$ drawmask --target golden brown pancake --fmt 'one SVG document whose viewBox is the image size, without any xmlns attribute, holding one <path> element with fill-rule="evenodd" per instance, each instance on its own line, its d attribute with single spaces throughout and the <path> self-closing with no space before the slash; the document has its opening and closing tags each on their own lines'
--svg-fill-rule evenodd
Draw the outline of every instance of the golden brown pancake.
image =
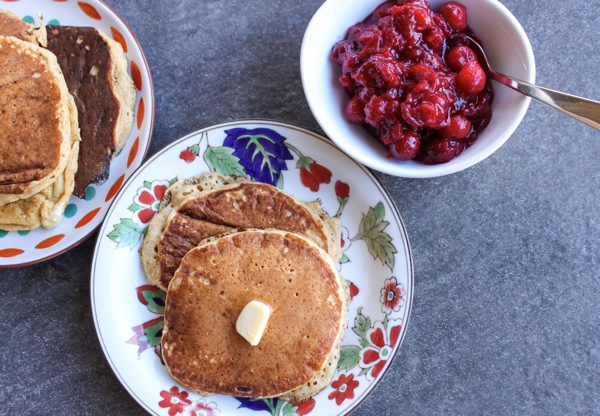
<svg viewBox="0 0 600 416">
<path fill-rule="evenodd" d="M 59 223 L 63 216 L 66 207 L 73 191 L 75 173 L 77 169 L 77 158 L 79 147 L 79 140 L 73 141 L 73 146 L 69 160 L 63 174 L 58 177 L 52 184 L 30 197 L 13 202 L 0 207 L 0 229 L 5 230 L 29 230 L 37 228 L 41 226 L 48 229 L 53 227 Z"/>
<path fill-rule="evenodd" d="M 71 109 L 72 99 L 54 55 L 45 49 L 13 37 L 0 36 L 0 206 L 32 196 L 53 183 L 64 171 L 73 149 L 72 117 L 77 115 Z"/>
<path fill-rule="evenodd" d="M 9 203 L 0 207 L 0 229 L 9 230 L 29 230 L 42 226 L 46 228 L 50 228 L 58 224 L 62 217 L 73 190 L 75 173 L 77 169 L 77 159 L 80 141 L 76 107 L 73 98 L 69 96 L 68 105 L 70 114 L 71 130 L 71 149 L 65 169 L 52 183 L 32 196 Z M 0 34 L 17 38 L 37 45 L 46 43 L 46 35 L 44 25 L 37 29 L 22 20 L 16 14 L 0 10 Z"/>
<path fill-rule="evenodd" d="M 176 193 L 169 193 L 173 199 L 152 220 L 142 246 L 142 260 L 147 277 L 150 282 L 166 289 L 183 256 L 190 250 L 206 238 L 239 228 L 277 229 L 305 235 L 330 254 L 336 262 L 341 257 L 339 220 L 328 217 L 318 203 L 303 203 L 275 187 L 267 184 L 238 179 L 234 182 L 228 183 L 206 191 L 196 191 L 193 186 L 180 186 Z"/>
<path fill-rule="evenodd" d="M 246 230 L 207 240 L 187 253 L 168 288 L 162 344 L 163 359 L 171 375 L 186 388 L 204 394 L 226 394 L 241 397 L 280 397 L 290 400 L 303 400 L 317 393 L 330 382 L 336 368 L 340 345 L 347 327 L 347 288 L 330 256 L 310 240 L 300 235 L 276 230 Z M 251 346 L 235 329 L 238 316 L 246 304 L 256 299 L 270 306 L 272 314 L 258 346 Z"/>
<path fill-rule="evenodd" d="M 92 183 L 102 183 L 108 178 L 110 163 L 115 154 L 122 148 L 131 129 L 133 121 L 135 94 L 133 82 L 127 72 L 127 63 L 121 45 L 108 37 L 103 32 L 91 27 L 48 26 L 48 49 L 56 55 L 70 92 L 74 97 L 78 110 L 82 141 L 79 156 L 74 194 L 83 198 L 87 187 Z"/>
<path fill-rule="evenodd" d="M 34 27 L 30 24 L 22 20 L 21 17 L 9 11 L 0 10 L 0 35 L 5 36 L 12 36 L 27 42 L 36 43 L 36 38 L 34 35 Z"/>
</svg>

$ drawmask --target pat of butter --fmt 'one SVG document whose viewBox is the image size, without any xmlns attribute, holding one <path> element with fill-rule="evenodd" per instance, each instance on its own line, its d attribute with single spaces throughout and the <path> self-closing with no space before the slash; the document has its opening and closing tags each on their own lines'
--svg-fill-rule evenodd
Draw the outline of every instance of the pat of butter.
<svg viewBox="0 0 600 416">
<path fill-rule="evenodd" d="M 242 310 L 236 322 L 236 331 L 253 346 L 258 345 L 263 335 L 269 319 L 271 311 L 270 307 L 262 302 L 254 300 L 252 300 Z"/>
</svg>

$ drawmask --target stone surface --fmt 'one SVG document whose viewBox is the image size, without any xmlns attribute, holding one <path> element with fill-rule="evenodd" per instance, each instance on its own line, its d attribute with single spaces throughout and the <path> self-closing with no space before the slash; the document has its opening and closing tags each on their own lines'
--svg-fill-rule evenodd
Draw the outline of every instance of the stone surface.
<svg viewBox="0 0 600 416">
<path fill-rule="evenodd" d="M 534 102 L 514 136 L 490 158 L 463 172 L 446 177 L 427 180 L 403 179 L 377 174 L 395 199 L 411 239 L 415 268 L 414 306 L 406 340 L 385 379 L 354 415 L 447 414 L 533 415 L 600 414 L 600 192 L 600 133 L 538 103 Z M 156 124 L 149 156 L 177 138 L 208 124 L 242 118 L 269 118 L 293 123 L 321 132 L 304 99 L 299 70 L 299 52 L 304 29 L 322 1 L 232 0 L 108 1 L 122 15 L 139 38 L 151 66 L 156 94 Z M 37 265 L 0 272 L 0 414 L 83 414 L 142 415 L 146 412 L 130 397 L 114 375 L 101 350 L 94 328 L 89 295 L 89 274 L 95 239 L 91 238 L 64 255 Z M 597 78 L 600 2 L 580 0 L 504 0 L 504 4 L 516 15 L 529 35 L 536 57 L 538 83 L 600 100 L 600 86 Z"/>
</svg>

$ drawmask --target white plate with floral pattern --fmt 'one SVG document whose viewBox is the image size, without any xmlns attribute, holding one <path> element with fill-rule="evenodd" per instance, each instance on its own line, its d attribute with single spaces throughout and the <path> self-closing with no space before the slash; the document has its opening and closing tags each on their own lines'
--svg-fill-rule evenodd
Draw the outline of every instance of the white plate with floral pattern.
<svg viewBox="0 0 600 416">
<path fill-rule="evenodd" d="M 136 90 L 135 111 L 133 127 L 124 147 L 111 163 L 109 177 L 104 183 L 87 187 L 85 199 L 72 197 L 65 211 L 64 219 L 55 227 L 48 230 L 41 228 L 29 231 L 9 231 L 0 230 L 0 267 L 14 267 L 37 263 L 63 253 L 81 242 L 99 226 L 118 191 L 125 181 L 141 164 L 149 147 L 154 123 L 154 94 L 150 71 L 144 54 L 134 34 L 122 18 L 112 9 L 101 0 L 38 0 L 34 1 L 18 0 L 0 0 L 0 9 L 12 11 L 30 23 L 39 24 L 38 13 L 42 12 L 46 25 L 91 26 L 101 30 L 122 45 L 128 62 L 128 70 L 133 79 Z"/>
<path fill-rule="evenodd" d="M 91 273 L 91 297 L 96 328 L 104 353 L 117 376 L 132 396 L 150 413 L 163 415 L 190 414 L 217 415 L 343 415 L 355 409 L 377 385 L 397 352 L 405 334 L 411 308 L 413 291 L 413 271 L 411 253 L 405 228 L 392 200 L 374 176 L 339 150 L 328 140 L 312 132 L 292 125 L 267 120 L 242 120 L 213 126 L 197 131 L 172 143 L 145 163 L 122 188 L 110 209 L 98 237 Z M 349 282 L 352 298 L 350 305 L 349 324 L 336 373 L 331 384 L 315 397 L 303 403 L 290 403 L 276 399 L 251 400 L 219 395 L 204 397 L 186 390 L 171 378 L 155 351 L 162 333 L 165 293 L 147 282 L 138 253 L 148 223 L 156 211 L 160 199 L 169 185 L 178 179 L 196 176 L 207 171 L 240 175 L 276 185 L 302 201 L 322 200 L 324 209 L 332 216 L 341 216 L 343 255 L 339 268 L 340 275 Z"/>
</svg>

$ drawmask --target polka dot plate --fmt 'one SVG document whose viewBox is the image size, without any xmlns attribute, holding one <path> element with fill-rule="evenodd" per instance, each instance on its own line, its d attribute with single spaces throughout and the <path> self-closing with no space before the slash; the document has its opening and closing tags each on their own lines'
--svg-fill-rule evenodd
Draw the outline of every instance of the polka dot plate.
<svg viewBox="0 0 600 416">
<path fill-rule="evenodd" d="M 125 21 L 104 2 L 97 0 L 76 1 L 72 0 L 0 0 L 0 9 L 12 11 L 30 23 L 39 24 L 39 12 L 43 15 L 44 23 L 51 25 L 87 26 L 96 27 L 121 44 L 128 62 L 128 70 L 133 79 L 136 90 L 135 113 L 133 127 L 124 147 L 111 163 L 110 176 L 106 182 L 88 187 L 85 200 L 72 196 L 66 209 L 63 220 L 55 227 L 48 230 L 41 228 L 29 231 L 10 231 L 0 230 L 0 267 L 13 267 L 33 264 L 56 256 L 70 249 L 82 241 L 98 227 L 104 218 L 113 199 L 127 178 L 141 165 L 150 144 L 154 120 L 154 94 L 150 71 L 144 54 L 135 36 Z"/>
</svg>

